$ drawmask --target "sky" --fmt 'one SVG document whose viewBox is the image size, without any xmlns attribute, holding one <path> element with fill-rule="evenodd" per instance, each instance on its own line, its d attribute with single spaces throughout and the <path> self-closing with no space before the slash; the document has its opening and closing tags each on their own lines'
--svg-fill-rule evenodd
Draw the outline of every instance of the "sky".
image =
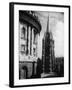
<svg viewBox="0 0 72 90">
<path fill-rule="evenodd" d="M 38 57 L 40 57 L 41 59 L 42 55 L 42 40 L 44 36 L 45 31 L 46 32 L 47 27 L 48 15 L 49 17 L 49 31 L 51 31 L 53 35 L 54 43 L 54 47 L 55 45 L 54 49 L 55 53 L 55 57 L 63 57 L 64 55 L 64 13 L 60 12 L 50 12 L 40 11 L 36 11 L 35 13 L 38 17 L 40 21 L 42 28 L 40 34 L 40 36 L 38 38 Z"/>
</svg>

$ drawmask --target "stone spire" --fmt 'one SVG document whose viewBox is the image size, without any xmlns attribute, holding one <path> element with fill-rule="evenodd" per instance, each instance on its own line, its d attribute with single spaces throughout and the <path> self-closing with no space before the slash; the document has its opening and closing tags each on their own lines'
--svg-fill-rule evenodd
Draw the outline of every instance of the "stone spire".
<svg viewBox="0 0 72 90">
<path fill-rule="evenodd" d="M 48 18 L 47 23 L 47 28 L 46 32 L 49 32 L 49 15 L 48 17 L 47 20 Z"/>
</svg>

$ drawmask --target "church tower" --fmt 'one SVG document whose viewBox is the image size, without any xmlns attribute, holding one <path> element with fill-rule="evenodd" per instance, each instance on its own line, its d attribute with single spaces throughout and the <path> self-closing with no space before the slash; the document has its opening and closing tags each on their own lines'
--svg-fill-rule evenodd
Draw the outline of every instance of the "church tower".
<svg viewBox="0 0 72 90">
<path fill-rule="evenodd" d="M 48 73 L 50 72 L 50 38 L 49 25 L 49 15 L 48 17 L 47 26 L 46 31 L 44 35 L 44 37 L 42 43 L 43 43 L 42 46 L 43 44 L 42 49 L 42 55 L 43 67 L 43 72 Z"/>
<path fill-rule="evenodd" d="M 42 46 L 43 44 L 42 49 L 42 55 L 43 69 L 43 73 L 49 73 L 49 74 L 53 72 L 53 68 L 54 60 L 54 42 L 52 33 L 49 28 L 49 15 L 48 17 L 47 26 L 46 31 L 44 35 L 44 37 L 42 43 L 43 43 Z"/>
</svg>

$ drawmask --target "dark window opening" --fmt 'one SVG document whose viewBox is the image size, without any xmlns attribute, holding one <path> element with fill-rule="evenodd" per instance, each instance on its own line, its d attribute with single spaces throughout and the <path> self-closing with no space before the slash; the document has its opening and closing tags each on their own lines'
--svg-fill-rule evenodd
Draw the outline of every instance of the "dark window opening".
<svg viewBox="0 0 72 90">
<path fill-rule="evenodd" d="M 25 54 L 25 45 L 21 45 L 21 54 Z"/>
<path fill-rule="evenodd" d="M 36 50 L 37 49 L 33 48 L 33 53 L 35 57 L 36 55 Z"/>
<path fill-rule="evenodd" d="M 25 27 L 23 27 L 21 31 L 21 39 L 27 39 L 25 37 L 26 31 Z"/>
</svg>

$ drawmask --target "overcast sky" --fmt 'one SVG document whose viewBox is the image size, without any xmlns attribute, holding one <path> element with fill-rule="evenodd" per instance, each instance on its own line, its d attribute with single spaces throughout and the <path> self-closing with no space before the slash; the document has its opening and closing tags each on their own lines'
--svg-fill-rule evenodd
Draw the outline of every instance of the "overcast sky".
<svg viewBox="0 0 72 90">
<path fill-rule="evenodd" d="M 44 36 L 45 31 L 46 31 L 47 25 L 48 15 L 49 17 L 49 29 L 52 33 L 53 34 L 55 49 L 54 47 L 55 51 L 55 55 L 56 57 L 60 57 L 64 56 L 64 14 L 59 12 L 47 12 L 43 11 L 45 12 L 39 11 L 34 12 L 36 13 L 36 14 L 39 18 L 42 28 L 41 33 L 40 31 L 40 35 L 38 39 L 38 55 L 41 59 L 42 55 L 42 40 Z"/>
</svg>

